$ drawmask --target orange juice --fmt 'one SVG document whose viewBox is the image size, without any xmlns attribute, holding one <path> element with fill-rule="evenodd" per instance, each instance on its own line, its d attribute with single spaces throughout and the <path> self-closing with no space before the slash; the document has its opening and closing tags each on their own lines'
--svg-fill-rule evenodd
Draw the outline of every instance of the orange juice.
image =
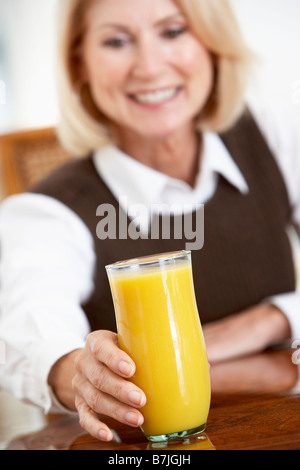
<svg viewBox="0 0 300 470">
<path fill-rule="evenodd" d="M 117 321 L 120 348 L 126 351 L 136 364 L 136 372 L 132 381 L 146 393 L 147 403 L 141 410 L 144 417 L 143 432 L 150 440 L 159 440 L 159 436 L 166 439 L 171 435 L 187 435 L 204 430 L 210 406 L 210 385 L 209 370 L 203 335 L 196 304 L 190 259 L 185 253 L 180 259 L 175 257 L 175 261 L 166 264 L 162 262 L 144 263 L 144 268 L 136 269 L 136 263 L 129 269 L 121 269 L 114 272 L 108 270 Z"/>
</svg>

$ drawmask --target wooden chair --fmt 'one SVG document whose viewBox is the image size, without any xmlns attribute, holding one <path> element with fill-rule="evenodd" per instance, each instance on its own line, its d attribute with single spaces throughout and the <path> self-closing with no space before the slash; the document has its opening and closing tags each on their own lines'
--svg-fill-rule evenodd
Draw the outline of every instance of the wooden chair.
<svg viewBox="0 0 300 470">
<path fill-rule="evenodd" d="M 57 137 L 55 128 L 44 128 L 36 130 L 28 130 L 11 133 L 0 136 L 0 149 L 1 163 L 2 185 L 2 197 L 5 197 L 26 191 L 32 185 L 40 180 L 59 165 L 73 157 L 61 147 Z"/>
</svg>

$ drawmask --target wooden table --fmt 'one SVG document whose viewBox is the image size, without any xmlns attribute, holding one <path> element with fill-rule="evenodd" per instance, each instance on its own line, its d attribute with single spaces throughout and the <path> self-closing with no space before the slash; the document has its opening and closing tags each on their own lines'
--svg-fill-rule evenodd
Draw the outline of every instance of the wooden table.
<svg viewBox="0 0 300 470">
<path fill-rule="evenodd" d="M 112 455 L 114 459 L 121 450 L 131 451 L 152 450 L 152 454 L 146 453 L 144 459 L 147 463 L 159 452 L 171 451 L 175 452 L 197 450 L 283 450 L 300 449 L 300 423 L 299 368 L 292 360 L 295 350 L 282 349 L 269 351 L 261 354 L 217 365 L 211 366 L 212 400 L 206 433 L 184 441 L 177 441 L 170 444 L 151 444 L 143 436 L 140 430 L 131 428 L 106 418 L 106 422 L 113 428 L 115 437 L 111 443 L 103 443 L 93 438 L 80 428 L 76 417 L 51 417 L 37 431 L 14 438 L 5 448 L 8 450 L 110 450 L 114 453 L 104 453 L 107 459 Z M 0 432 L 10 432 L 10 423 L 6 422 L 4 430 L 0 428 Z M 28 419 L 28 431 L 31 423 Z"/>
</svg>

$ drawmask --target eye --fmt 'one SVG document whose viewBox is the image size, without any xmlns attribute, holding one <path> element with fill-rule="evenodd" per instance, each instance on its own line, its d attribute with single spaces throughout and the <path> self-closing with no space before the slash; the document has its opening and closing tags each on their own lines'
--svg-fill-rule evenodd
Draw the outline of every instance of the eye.
<svg viewBox="0 0 300 470">
<path fill-rule="evenodd" d="M 118 36 L 120 37 L 115 37 L 108 39 L 105 41 L 104 42 L 104 46 L 116 49 L 119 49 L 125 46 L 128 42 L 128 38 L 124 36 Z"/>
<path fill-rule="evenodd" d="M 167 39 L 175 39 L 186 32 L 188 28 L 184 27 L 173 27 L 168 29 L 163 32 L 163 37 L 165 37 Z"/>
</svg>

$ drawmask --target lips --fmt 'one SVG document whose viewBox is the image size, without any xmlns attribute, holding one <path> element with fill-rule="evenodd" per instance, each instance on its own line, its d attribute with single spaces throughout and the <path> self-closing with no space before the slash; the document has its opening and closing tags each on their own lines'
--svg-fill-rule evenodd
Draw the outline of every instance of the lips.
<svg viewBox="0 0 300 470">
<path fill-rule="evenodd" d="M 177 95 L 180 89 L 180 87 L 171 87 L 169 88 L 160 89 L 156 90 L 147 92 L 145 92 L 134 94 L 130 94 L 130 97 L 137 102 L 141 104 L 144 104 L 157 105 L 165 102 L 168 101 Z"/>
</svg>

